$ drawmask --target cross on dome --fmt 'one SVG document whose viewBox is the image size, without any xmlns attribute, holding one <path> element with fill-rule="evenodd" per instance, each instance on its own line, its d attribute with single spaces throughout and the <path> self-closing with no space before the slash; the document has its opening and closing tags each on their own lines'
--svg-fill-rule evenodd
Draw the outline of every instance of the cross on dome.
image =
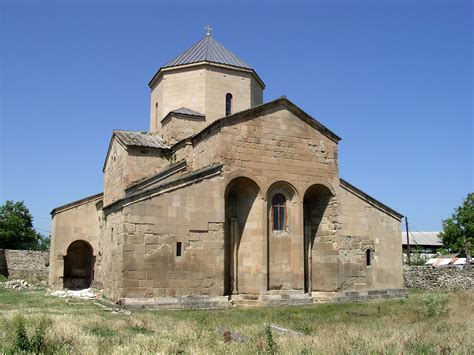
<svg viewBox="0 0 474 355">
<path fill-rule="evenodd" d="M 206 30 L 206 36 L 211 36 L 211 32 L 213 31 L 212 27 L 209 24 L 203 28 Z"/>
</svg>

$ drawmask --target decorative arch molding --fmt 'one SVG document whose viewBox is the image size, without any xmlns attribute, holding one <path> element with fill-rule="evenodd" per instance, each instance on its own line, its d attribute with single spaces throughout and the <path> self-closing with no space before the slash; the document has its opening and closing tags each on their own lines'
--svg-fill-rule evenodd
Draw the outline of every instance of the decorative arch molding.
<svg viewBox="0 0 474 355">
<path fill-rule="evenodd" d="M 265 196 L 265 200 L 270 201 L 273 195 L 277 193 L 283 194 L 288 202 L 294 203 L 296 202 L 300 202 L 300 195 L 298 191 L 293 184 L 283 180 L 275 180 L 267 187 Z"/>
<path fill-rule="evenodd" d="M 222 186 L 223 190 L 221 195 L 225 197 L 228 191 L 229 187 L 234 180 L 241 178 L 245 178 L 255 183 L 259 190 L 259 195 L 262 196 L 262 192 L 265 191 L 262 187 L 265 186 L 259 178 L 251 175 L 239 170 L 238 170 L 226 176 L 224 180 L 224 184 Z"/>
<path fill-rule="evenodd" d="M 313 189 L 316 187 L 319 187 L 327 189 L 330 193 L 332 197 L 336 197 L 336 191 L 333 186 L 325 181 L 312 181 L 314 182 L 309 182 L 305 184 L 302 190 L 305 192 L 301 195 L 304 197 Z"/>
</svg>

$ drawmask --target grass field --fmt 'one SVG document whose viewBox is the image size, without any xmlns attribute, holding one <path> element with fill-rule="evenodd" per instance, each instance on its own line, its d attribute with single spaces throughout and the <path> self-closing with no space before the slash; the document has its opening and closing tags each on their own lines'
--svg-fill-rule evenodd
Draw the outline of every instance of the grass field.
<svg viewBox="0 0 474 355">
<path fill-rule="evenodd" d="M 367 301 L 355 303 L 317 305 L 313 306 L 216 310 L 163 311 L 135 310 L 131 314 L 114 313 L 91 302 L 72 299 L 67 300 L 48 296 L 45 291 L 14 291 L 1 289 L 0 294 L 0 349 L 5 353 L 16 353 L 25 341 L 30 345 L 35 344 L 46 353 L 115 354 L 162 353 L 242 353 L 343 354 L 474 354 L 474 293 L 461 292 L 453 293 L 440 293 L 410 292 L 408 299 Z M 264 326 L 269 322 L 298 332 L 303 335 L 286 334 Z M 231 340 L 235 333 L 243 337 L 243 341 Z M 23 321 L 24 333 L 20 328 Z"/>
</svg>

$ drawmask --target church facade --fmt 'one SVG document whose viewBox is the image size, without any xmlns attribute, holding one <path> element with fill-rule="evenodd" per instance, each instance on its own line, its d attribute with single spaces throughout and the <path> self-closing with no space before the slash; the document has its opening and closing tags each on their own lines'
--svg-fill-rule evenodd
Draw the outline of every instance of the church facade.
<svg viewBox="0 0 474 355">
<path fill-rule="evenodd" d="M 304 304 L 349 298 L 403 296 L 402 253 L 400 234 L 400 214 L 339 177 L 338 166 L 338 136 L 285 97 L 263 103 L 263 92 L 265 85 L 254 69 L 208 34 L 204 38 L 159 69 L 149 84 L 151 91 L 149 132 L 113 131 L 103 168 L 104 192 L 54 209 L 52 213 L 52 238 L 49 282 L 52 286 L 69 288 L 102 287 L 105 297 L 122 304 L 179 307 L 212 307 L 233 304 Z"/>
</svg>

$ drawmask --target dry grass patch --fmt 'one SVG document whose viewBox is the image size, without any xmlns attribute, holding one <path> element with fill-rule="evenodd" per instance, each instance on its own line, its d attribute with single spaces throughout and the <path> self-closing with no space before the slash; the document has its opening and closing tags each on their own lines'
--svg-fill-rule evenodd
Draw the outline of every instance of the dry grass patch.
<svg viewBox="0 0 474 355">
<path fill-rule="evenodd" d="M 18 317 L 23 317 L 27 336 L 32 338 L 42 321 L 47 323 L 44 333 L 44 353 L 106 354 L 157 353 L 238 353 L 347 354 L 429 354 L 472 353 L 474 344 L 473 328 L 474 324 L 474 292 L 438 293 L 411 292 L 408 299 L 367 301 L 355 303 L 317 305 L 313 306 L 215 310 L 158 311 L 138 310 L 128 315 L 121 313 L 114 314 L 88 301 L 69 300 L 59 299 L 46 295 L 44 291 L 22 291 L 0 290 L 0 349 L 7 354 L 17 352 L 18 328 L 15 322 Z M 264 325 L 272 323 L 299 332 L 301 336 L 283 334 Z M 234 341 L 231 334 L 237 334 L 240 338 Z"/>
</svg>

